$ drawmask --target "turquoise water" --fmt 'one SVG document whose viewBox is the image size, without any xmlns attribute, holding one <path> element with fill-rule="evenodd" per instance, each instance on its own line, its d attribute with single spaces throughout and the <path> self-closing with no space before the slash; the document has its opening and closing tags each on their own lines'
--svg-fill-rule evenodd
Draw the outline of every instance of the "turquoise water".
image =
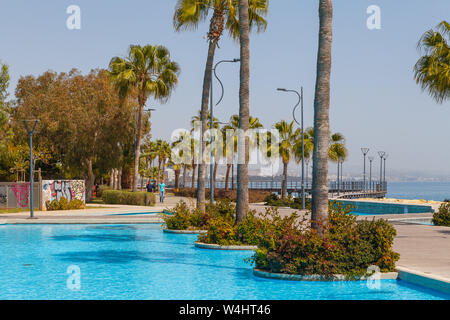
<svg viewBox="0 0 450 320">
<path fill-rule="evenodd" d="M 263 279 L 252 276 L 252 267 L 243 261 L 252 252 L 220 251 L 194 248 L 195 235 L 178 235 L 162 233 L 160 225 L 1 225 L 0 230 L 0 299 L 206 299 L 327 299 L 331 300 L 338 299 L 350 300 L 357 299 L 450 299 L 449 295 L 443 295 L 436 292 L 401 281 L 383 280 L 379 289 L 370 289 L 365 281 L 351 282 L 295 282 Z M 80 270 L 80 290 L 73 291 L 67 285 L 69 275 L 67 271 L 69 267 Z M 69 281 L 69 285 L 77 282 Z"/>
<path fill-rule="evenodd" d="M 162 212 L 134 212 L 132 213 L 124 213 L 116 214 L 112 214 L 110 215 L 121 216 L 127 216 L 144 215 L 155 215 L 160 213 Z"/>
</svg>

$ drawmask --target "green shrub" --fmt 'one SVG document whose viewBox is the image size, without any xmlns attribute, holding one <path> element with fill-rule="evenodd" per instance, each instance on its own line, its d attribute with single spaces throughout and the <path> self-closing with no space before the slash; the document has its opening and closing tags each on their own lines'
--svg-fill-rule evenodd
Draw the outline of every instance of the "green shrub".
<svg viewBox="0 0 450 320">
<path fill-rule="evenodd" d="M 438 212 L 434 212 L 432 222 L 434 225 L 441 226 L 445 226 L 450 227 L 450 202 L 444 202 L 439 208 Z"/>
<path fill-rule="evenodd" d="M 234 202 L 236 201 L 236 190 L 214 189 L 214 198 L 217 200 L 224 200 L 228 199 Z M 249 203 L 257 203 L 264 202 L 264 199 L 271 193 L 263 190 L 249 190 Z M 194 188 L 185 188 L 174 192 L 175 196 L 195 198 L 197 190 Z M 210 194 L 209 189 L 205 189 L 205 194 L 207 200 Z"/>
<path fill-rule="evenodd" d="M 272 214 L 271 227 L 261 229 L 263 233 L 260 237 L 258 249 L 251 259 L 259 269 L 263 269 L 271 272 L 307 275 L 318 274 L 330 277 L 335 274 L 343 274 L 351 277 L 359 277 L 366 274 L 368 266 L 377 265 L 384 272 L 395 271 L 395 263 L 399 258 L 399 254 L 392 251 L 392 246 L 396 231 L 386 220 L 357 221 L 356 216 L 348 215 L 349 210 L 340 205 L 330 206 L 329 218 L 324 227 L 324 234 L 322 238 L 309 224 L 306 220 L 300 221 L 295 215 L 281 218 L 276 214 Z"/>
<path fill-rule="evenodd" d="M 61 197 L 59 201 L 60 210 L 68 210 L 69 208 L 69 204 L 68 200 L 64 197 Z"/>
<path fill-rule="evenodd" d="M 81 200 L 75 199 L 71 199 L 68 205 L 68 209 L 70 210 L 85 209 L 85 203 Z"/>
<path fill-rule="evenodd" d="M 272 193 L 264 199 L 265 205 L 266 205 L 274 207 L 289 207 L 295 209 L 302 209 L 302 199 L 303 198 L 299 197 L 294 198 L 290 197 L 283 199 L 279 198 L 278 195 Z M 305 208 L 309 210 L 311 209 L 311 199 L 309 198 L 305 198 Z"/>
<path fill-rule="evenodd" d="M 50 201 L 46 201 L 46 206 L 48 211 L 49 211 L 61 210 L 61 207 L 59 201 L 55 199 L 55 200 Z"/>
<path fill-rule="evenodd" d="M 56 200 L 50 201 L 46 201 L 46 207 L 48 211 L 63 210 L 68 210 L 83 209 L 85 208 L 85 204 L 82 200 L 74 199 L 70 200 L 70 203 L 65 197 L 61 197 L 59 201 L 55 199 Z"/>
<path fill-rule="evenodd" d="M 166 228 L 173 230 L 202 230 L 207 229 L 211 220 L 215 218 L 232 223 L 235 211 L 235 207 L 230 200 L 219 200 L 213 205 L 208 203 L 206 206 L 206 212 L 202 212 L 197 209 L 190 209 L 184 201 L 180 201 L 172 211 L 173 215 L 164 216 Z"/>
<path fill-rule="evenodd" d="M 111 189 L 108 185 L 103 185 L 99 186 L 96 196 L 97 198 L 101 198 L 104 191 L 108 190 L 112 190 Z"/>
<path fill-rule="evenodd" d="M 102 199 L 105 204 L 121 204 L 125 205 L 148 206 L 154 206 L 156 201 L 154 193 L 144 192 L 133 192 L 117 190 L 104 190 L 102 193 Z"/>
</svg>

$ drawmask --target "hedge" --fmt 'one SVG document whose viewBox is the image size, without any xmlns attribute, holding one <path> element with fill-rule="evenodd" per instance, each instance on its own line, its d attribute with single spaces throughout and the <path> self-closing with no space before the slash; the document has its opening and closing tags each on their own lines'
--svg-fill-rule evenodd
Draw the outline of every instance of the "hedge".
<svg viewBox="0 0 450 320">
<path fill-rule="evenodd" d="M 121 204 L 125 205 L 148 206 L 154 206 L 156 201 L 155 195 L 153 193 L 145 192 L 135 192 L 116 190 L 104 190 L 102 193 L 102 199 L 105 204 Z"/>
<path fill-rule="evenodd" d="M 249 190 L 249 203 L 257 203 L 264 202 L 267 197 L 272 193 L 267 191 L 261 190 Z M 223 199 L 229 199 L 236 202 L 236 190 L 214 189 L 214 196 L 216 200 Z M 177 192 L 174 192 L 175 196 L 196 198 L 197 189 L 193 188 L 184 188 L 186 189 L 181 189 Z M 209 189 L 205 189 L 205 193 L 206 199 L 209 199 L 209 195 L 210 193 Z"/>
</svg>

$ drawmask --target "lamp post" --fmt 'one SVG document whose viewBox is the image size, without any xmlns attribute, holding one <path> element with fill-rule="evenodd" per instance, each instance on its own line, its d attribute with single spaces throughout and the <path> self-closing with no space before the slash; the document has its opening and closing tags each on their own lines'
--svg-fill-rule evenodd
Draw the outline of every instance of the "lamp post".
<svg viewBox="0 0 450 320">
<path fill-rule="evenodd" d="M 214 162 L 213 139 L 213 121 L 214 117 L 213 110 L 214 105 L 213 98 L 213 79 L 211 76 L 210 91 L 210 149 L 211 147 L 210 154 L 210 203 L 213 204 L 214 202 L 214 177 L 213 173 L 214 167 Z M 224 94 L 224 87 L 222 82 L 217 75 L 216 70 L 218 66 L 222 63 L 235 63 L 241 60 L 236 58 L 232 60 L 222 60 L 215 64 L 213 71 L 215 77 L 218 81 L 220 85 L 222 90 L 222 94 L 220 99 L 215 105 L 215 106 L 219 105 L 223 98 Z"/>
<path fill-rule="evenodd" d="M 369 189 L 371 192 L 372 188 L 372 163 L 374 159 L 373 155 L 368 157 L 370 163 L 369 180 Z"/>
<path fill-rule="evenodd" d="M 32 142 L 33 134 L 35 130 L 38 120 L 27 120 L 29 121 L 34 121 L 34 123 L 32 129 L 30 129 L 26 120 L 23 120 L 24 124 L 29 136 L 30 157 L 30 215 L 29 219 L 35 219 L 34 214 L 34 208 L 33 189 L 34 175 L 33 156 L 33 152 L 32 148 L 33 146 Z"/>
<path fill-rule="evenodd" d="M 386 159 L 387 159 L 389 155 L 386 153 L 383 158 L 384 162 L 383 177 L 383 188 L 386 189 L 385 184 L 386 186 Z"/>
<path fill-rule="evenodd" d="M 366 157 L 369 151 L 369 148 L 361 148 L 361 150 L 363 154 L 364 161 L 363 178 L 363 182 L 364 186 L 363 189 L 365 192 L 366 188 Z"/>
<path fill-rule="evenodd" d="M 383 180 L 382 179 L 383 160 L 384 155 L 385 157 L 386 152 L 382 151 L 379 151 L 378 154 L 380 158 L 380 188 Z"/>
<path fill-rule="evenodd" d="M 288 90 L 284 88 L 280 88 L 276 89 L 279 91 L 286 92 L 292 92 L 298 95 L 298 101 L 294 108 L 292 113 L 294 121 L 301 127 L 301 131 L 302 151 L 302 174 L 301 178 L 302 200 L 302 208 L 304 211 L 305 207 L 305 196 L 304 175 L 304 128 L 303 123 L 304 119 L 303 115 L 304 111 L 303 92 L 303 87 L 301 87 L 301 92 L 299 93 L 298 91 L 294 90 Z M 295 116 L 295 112 L 297 108 L 301 103 L 301 123 L 298 122 Z"/>
</svg>

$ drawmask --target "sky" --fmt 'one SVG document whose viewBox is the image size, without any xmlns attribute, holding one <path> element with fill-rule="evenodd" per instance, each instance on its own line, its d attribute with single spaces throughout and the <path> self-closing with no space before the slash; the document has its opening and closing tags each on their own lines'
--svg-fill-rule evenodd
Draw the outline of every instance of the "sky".
<svg viewBox="0 0 450 320">
<path fill-rule="evenodd" d="M 387 176 L 413 176 L 450 178 L 450 132 L 449 127 L 450 103 L 436 104 L 413 80 L 413 67 L 420 55 L 416 45 L 422 34 L 442 21 L 449 19 L 450 0 L 334 0 L 334 15 L 333 64 L 331 80 L 331 130 L 345 134 L 349 155 L 344 171 L 362 175 L 363 162 L 360 147 L 368 147 L 372 156 L 381 150 L 388 153 Z M 164 104 L 151 100 L 146 105 L 158 109 L 153 113 L 152 134 L 154 138 L 169 139 L 174 129 L 189 128 L 190 119 L 200 107 L 202 83 L 207 51 L 206 37 L 208 22 L 202 23 L 196 31 L 175 32 L 172 23 L 175 0 L 43 0 L 39 1 L 19 0 L 0 0 L 0 60 L 10 66 L 12 97 L 19 77 L 31 74 L 36 76 L 48 70 L 61 72 L 76 68 L 86 73 L 95 68 L 107 68 L 112 57 L 125 55 L 130 44 L 159 44 L 169 48 L 172 58 L 182 66 L 178 87 L 168 103 Z M 317 0 L 270 0 L 267 32 L 251 35 L 251 84 L 250 111 L 268 128 L 281 119 L 292 120 L 292 109 L 297 100 L 296 96 L 276 91 L 278 87 L 298 90 L 304 86 L 305 126 L 312 126 L 319 21 Z M 222 64 L 217 71 L 225 86 L 225 98 L 215 111 L 215 115 L 225 123 L 232 114 L 238 114 L 239 64 Z M 239 58 L 239 45 L 224 34 L 215 60 Z M 65 24 L 69 16 L 66 11 L 71 4 L 81 8 L 81 30 L 69 30 Z M 371 4 L 381 8 L 381 29 L 369 30 L 366 22 L 369 16 L 366 11 Z M 219 86 L 215 84 L 214 92 L 219 93 Z M 378 158 L 374 161 L 375 167 L 379 166 Z M 337 170 L 332 165 L 330 174 Z"/>
</svg>

